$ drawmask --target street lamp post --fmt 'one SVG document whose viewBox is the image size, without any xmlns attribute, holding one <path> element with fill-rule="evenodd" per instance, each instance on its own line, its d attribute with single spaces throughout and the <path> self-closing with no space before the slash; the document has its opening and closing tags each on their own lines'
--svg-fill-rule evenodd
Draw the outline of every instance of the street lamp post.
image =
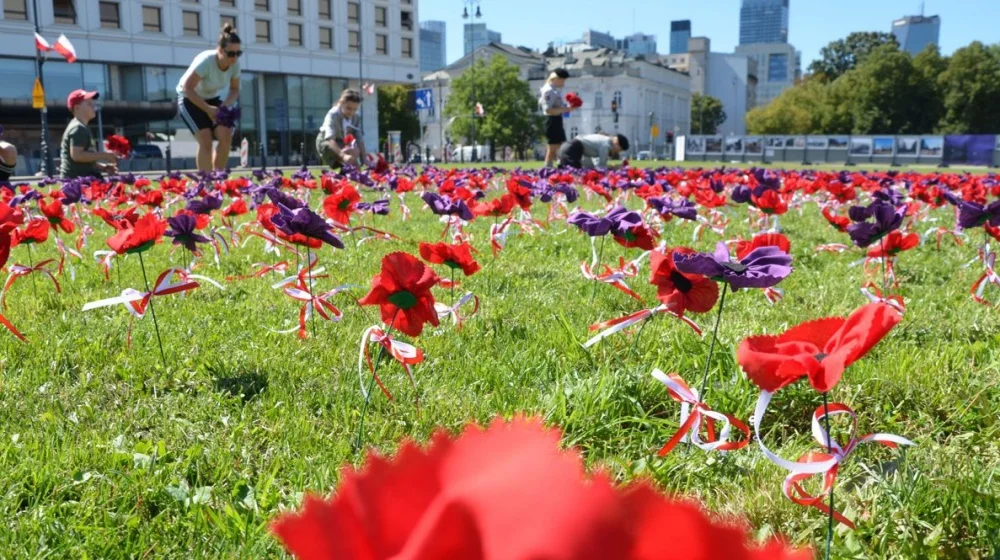
<svg viewBox="0 0 1000 560">
<path fill-rule="evenodd" d="M 471 158 L 473 162 L 478 161 L 477 152 L 477 140 L 478 116 L 476 113 L 476 105 L 477 101 L 476 90 L 476 74 L 475 61 L 476 46 L 475 37 L 473 33 L 471 42 L 472 52 L 472 63 L 471 67 L 472 73 L 473 121 L 472 149 Z M 477 20 L 482 18 L 482 14 L 479 5 L 481 0 L 463 0 L 465 6 L 463 9 L 463 19 L 470 19 Z M 475 12 L 470 16 L 470 8 L 475 7 Z"/>
<path fill-rule="evenodd" d="M 47 106 L 43 103 L 41 110 L 41 144 L 42 160 L 44 168 L 44 174 L 51 177 L 54 173 L 52 154 L 50 148 L 50 143 L 48 121 Z M 44 90 L 44 85 L 42 69 L 44 62 L 41 57 L 40 51 L 37 47 L 35 50 L 35 60 L 36 78 Z M 37 0 L 32 1 L 34 25 L 35 33 L 40 35 L 40 31 Z"/>
</svg>

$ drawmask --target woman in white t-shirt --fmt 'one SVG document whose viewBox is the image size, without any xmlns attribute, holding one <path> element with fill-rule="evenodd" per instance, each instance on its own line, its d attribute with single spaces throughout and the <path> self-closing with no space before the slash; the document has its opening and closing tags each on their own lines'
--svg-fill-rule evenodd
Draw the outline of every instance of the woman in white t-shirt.
<svg viewBox="0 0 1000 560">
<path fill-rule="evenodd" d="M 226 169 L 233 135 L 232 129 L 215 123 L 219 106 L 231 107 L 238 99 L 240 91 L 240 66 L 238 59 L 242 54 L 241 41 L 232 25 L 228 23 L 223 26 L 219 37 L 217 49 L 207 50 L 198 54 L 177 85 L 179 115 L 198 141 L 198 152 L 196 158 L 197 168 L 202 171 Z M 212 149 L 213 134 L 218 143 L 213 157 Z M 220 91 L 228 90 L 225 102 L 220 99 Z"/>
</svg>

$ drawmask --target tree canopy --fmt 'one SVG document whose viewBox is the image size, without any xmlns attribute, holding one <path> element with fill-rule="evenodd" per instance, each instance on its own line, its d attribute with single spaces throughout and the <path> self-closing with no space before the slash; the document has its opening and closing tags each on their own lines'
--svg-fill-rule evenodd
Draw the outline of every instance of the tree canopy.
<svg viewBox="0 0 1000 560">
<path fill-rule="evenodd" d="M 691 113 L 690 117 L 691 125 L 691 130 L 693 134 L 715 134 L 718 128 L 727 118 L 722 102 L 718 99 L 712 96 L 694 93 L 691 98 Z"/>
<path fill-rule="evenodd" d="M 892 33 L 876 32 L 855 32 L 850 34 L 844 39 L 835 40 L 820 50 L 821 58 L 812 62 L 807 70 L 812 74 L 822 76 L 826 79 L 832 81 L 849 71 L 857 67 L 872 51 L 881 46 L 890 44 L 899 47 L 895 37 Z"/>
<path fill-rule="evenodd" d="M 419 119 L 411 101 L 413 93 L 410 87 L 402 85 L 391 85 L 378 88 L 378 113 L 380 140 L 380 146 L 386 145 L 388 131 L 398 129 L 401 133 L 401 142 L 404 149 L 409 143 L 418 141 L 420 137 L 420 126 Z"/>
</svg>

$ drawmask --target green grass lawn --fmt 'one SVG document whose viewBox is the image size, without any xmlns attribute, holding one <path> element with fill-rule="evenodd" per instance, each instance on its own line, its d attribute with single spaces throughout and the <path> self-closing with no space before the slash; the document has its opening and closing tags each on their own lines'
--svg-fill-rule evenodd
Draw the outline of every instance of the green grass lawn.
<svg viewBox="0 0 1000 560">
<path fill-rule="evenodd" d="M 333 299 L 345 314 L 339 323 L 316 320 L 314 335 L 305 341 L 275 331 L 295 327 L 299 305 L 269 285 L 278 277 L 225 283 L 225 292 L 205 283 L 191 295 L 159 297 L 153 301 L 169 367 L 162 368 L 151 317 L 135 321 L 130 349 L 125 340 L 131 316 L 120 306 L 82 313 L 83 303 L 117 295 L 123 287 L 143 288 L 138 258 L 118 261 L 107 282 L 92 261 L 110 228 L 92 219 L 97 233 L 58 297 L 45 277 L 20 279 L 8 293 L 6 315 L 32 342 L 26 345 L 0 330 L 0 558 L 263 558 L 283 555 L 267 524 L 279 510 L 298 507 L 305 491 L 326 493 L 337 486 L 341 464 L 361 462 L 352 449 L 362 405 L 357 366 L 359 336 L 378 317 L 376 308 L 360 308 L 345 294 Z M 785 472 L 766 460 L 755 444 L 727 455 L 679 449 L 660 459 L 654 453 L 677 430 L 679 406 L 649 374 L 654 367 L 679 373 L 694 386 L 704 366 L 711 334 L 701 339 L 679 321 L 660 315 L 641 332 L 618 334 L 585 351 L 588 325 L 654 305 L 655 289 L 648 284 L 648 263 L 630 285 L 645 298 L 643 305 L 603 284 L 592 304 L 578 265 L 590 256 L 590 242 L 576 230 L 556 223 L 543 234 L 515 236 L 493 263 L 486 234 L 489 223 L 480 220 L 468 227 L 485 269 L 460 285 L 482 297 L 482 310 L 460 331 L 445 323 L 413 341 L 428 357 L 415 368 L 416 393 L 397 364 L 384 363 L 379 374 L 397 397 L 393 403 L 376 391 L 365 423 L 366 443 L 391 454 L 403 437 L 425 442 L 437 425 L 456 431 L 465 423 L 526 412 L 564 429 L 564 445 L 579 448 L 589 466 L 605 468 L 622 482 L 649 476 L 665 491 L 697 497 L 719 515 L 744 517 L 760 538 L 777 533 L 822 552 L 826 515 L 792 503 L 780 493 Z M 908 310 L 901 324 L 867 356 L 849 369 L 830 397 L 856 408 L 860 434 L 887 432 L 910 438 L 918 445 L 901 451 L 863 444 L 840 469 L 836 506 L 857 523 L 857 530 L 836 529 L 835 558 L 988 558 L 996 555 L 1000 534 L 1000 319 L 996 309 L 975 303 L 968 293 L 982 266 L 962 267 L 976 251 L 945 240 L 939 252 L 930 243 L 900 256 L 897 269 Z M 733 355 L 746 335 L 779 332 L 806 319 L 846 314 L 867 302 L 857 289 L 864 281 L 863 267 L 848 267 L 861 253 L 814 253 L 817 244 L 848 241 L 825 224 L 811 203 L 802 217 L 792 213 L 781 220 L 792 246 L 796 271 L 782 283 L 786 299 L 771 307 L 759 291 L 742 291 L 728 296 L 706 401 L 715 409 L 748 419 L 758 393 L 740 372 Z M 438 241 L 443 226 L 410 194 L 413 221 L 401 222 L 395 199 L 391 216 L 376 218 L 374 226 L 398 234 L 405 242 L 368 241 L 358 249 L 319 251 L 331 277 L 317 282 L 318 292 L 343 283 L 362 285 L 353 295 L 363 294 L 383 255 L 395 250 L 417 253 L 417 241 Z M 804 381 L 776 394 L 763 434 L 771 449 L 790 460 L 817 448 L 809 433 L 809 417 L 821 399 Z M 271 262 L 256 237 L 215 265 L 209 255 L 196 272 L 218 279 L 248 273 L 253 262 Z M 145 254 L 150 277 L 181 260 L 165 242 Z M 666 225 L 664 238 L 670 245 L 691 244 L 692 227 L 675 220 Z M 33 262 L 57 256 L 51 242 L 33 249 Z M 604 260 L 639 255 L 609 242 Z M 719 238 L 710 232 L 693 247 L 709 251 Z M 24 246 L 15 249 L 10 262 L 26 263 L 29 256 Z M 694 318 L 709 334 L 714 312 Z M 728 234 L 747 233 L 747 223 L 734 220 Z M 951 211 L 940 209 L 935 216 L 951 225 Z"/>
</svg>

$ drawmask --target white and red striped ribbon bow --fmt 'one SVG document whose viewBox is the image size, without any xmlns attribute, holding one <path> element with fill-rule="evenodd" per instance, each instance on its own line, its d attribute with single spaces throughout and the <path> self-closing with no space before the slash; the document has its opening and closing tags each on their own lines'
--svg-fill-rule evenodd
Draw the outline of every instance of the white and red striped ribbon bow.
<svg viewBox="0 0 1000 560">
<path fill-rule="evenodd" d="M 130 288 L 123 290 L 120 296 L 91 302 L 84 305 L 83 310 L 84 311 L 121 304 L 136 318 L 142 318 L 150 301 L 153 297 L 165 296 L 188 291 L 199 287 L 198 283 L 186 278 L 183 270 L 176 268 L 170 268 L 160 274 L 154 283 L 153 289 L 147 292 L 143 292 Z"/>
<path fill-rule="evenodd" d="M 975 301 L 985 305 L 992 305 L 988 301 L 983 298 L 986 286 L 990 284 L 1000 287 L 1000 277 L 995 271 L 994 267 L 996 258 L 996 254 L 987 248 L 983 259 L 985 266 L 985 271 L 976 281 L 972 286 L 970 291 Z"/>
<path fill-rule="evenodd" d="M 625 316 L 589 326 L 589 330 L 593 331 L 600 330 L 600 332 L 585 343 L 583 347 L 588 348 L 611 335 L 622 331 L 650 318 L 654 315 L 660 313 L 665 313 L 673 316 L 681 320 L 695 331 L 698 335 L 702 335 L 702 331 L 698 325 L 685 316 L 676 314 L 663 303 L 653 308 L 641 310 Z"/>
<path fill-rule="evenodd" d="M 763 288 L 762 291 L 769 304 L 774 305 L 784 297 L 784 290 L 779 288 L 769 287 L 771 288 Z"/>
<path fill-rule="evenodd" d="M 61 288 L 53 272 L 47 266 L 56 261 L 53 259 L 47 259 L 30 267 L 18 264 L 13 264 L 8 268 L 9 274 L 0 293 L 0 305 L 6 310 L 6 296 L 9 290 L 18 279 L 34 273 L 42 273 L 49 277 L 53 284 L 57 293 L 61 293 Z"/>
<path fill-rule="evenodd" d="M 879 288 L 872 282 L 867 282 L 860 290 L 862 294 L 872 303 L 884 303 L 896 309 L 901 315 L 905 313 L 905 302 L 901 296 L 896 295 L 884 296 Z"/>
<path fill-rule="evenodd" d="M 309 318 L 314 311 L 323 319 L 329 321 L 339 321 L 342 317 L 342 312 L 328 300 L 350 286 L 342 285 L 320 295 L 313 294 L 306 283 L 300 278 L 296 285 L 283 287 L 283 292 L 288 296 L 303 303 L 300 309 L 297 328 L 279 332 L 286 333 L 298 330 L 298 337 L 303 340 L 308 337 L 307 324 Z"/>
<path fill-rule="evenodd" d="M 230 252 L 229 244 L 223 235 L 219 232 L 218 228 L 214 228 L 209 237 L 211 246 L 213 247 L 215 265 L 220 266 L 220 253 L 224 253 L 228 256 Z"/>
<path fill-rule="evenodd" d="M 410 217 L 411 211 L 405 203 L 405 193 L 399 193 L 398 196 L 400 203 L 401 221 L 407 221 Z"/>
<path fill-rule="evenodd" d="M 750 430 L 748 426 L 731 415 L 714 411 L 699 399 L 697 391 L 691 389 L 677 373 L 666 374 L 658 369 L 653 369 L 652 376 L 666 386 L 669 396 L 681 404 L 680 426 L 677 431 L 658 452 L 659 456 L 667 455 L 678 443 L 688 441 L 701 449 L 708 451 L 716 450 L 722 452 L 740 449 L 746 446 L 750 440 Z M 746 435 L 741 441 L 730 442 L 729 438 L 733 425 Z M 700 434 L 702 419 L 706 423 L 707 437 L 703 442 Z M 721 422 L 722 426 L 717 438 L 715 431 L 715 421 Z"/>
<path fill-rule="evenodd" d="M 495 223 L 490 225 L 490 239 L 492 252 L 494 257 L 505 248 L 508 235 L 510 235 L 511 231 L 509 227 L 513 221 L 513 216 L 511 216 L 500 223 Z"/>
<path fill-rule="evenodd" d="M 55 237 L 56 244 L 60 257 L 58 262 L 57 271 L 62 276 L 64 269 L 64 265 L 67 259 L 67 255 L 75 257 L 82 260 L 82 256 L 78 251 L 66 247 L 64 243 L 60 237 Z M 70 260 L 70 267 L 69 265 L 71 279 L 75 280 L 75 270 Z"/>
<path fill-rule="evenodd" d="M 180 269 L 178 273 L 183 279 L 192 279 L 201 280 L 210 284 L 214 286 L 223 291 L 225 291 L 225 287 L 218 282 L 208 277 L 203 275 L 193 274 L 190 269 Z"/>
<path fill-rule="evenodd" d="M 556 221 L 565 221 L 569 216 L 569 210 L 567 204 L 562 200 L 552 200 L 549 206 L 549 209 L 546 220 L 549 222 Z"/>
<path fill-rule="evenodd" d="M 956 229 L 949 229 L 942 227 L 937 227 L 927 230 L 923 236 L 923 241 L 925 244 L 932 235 L 936 235 L 936 248 L 939 252 L 940 250 L 941 241 L 943 236 L 947 235 L 951 236 L 956 245 L 963 246 L 968 237 L 963 231 Z"/>
<path fill-rule="evenodd" d="M 831 243 L 829 244 L 823 244 L 816 247 L 814 251 L 817 252 L 831 252 L 842 253 L 848 250 L 849 246 L 843 244 L 837 243 Z"/>
<path fill-rule="evenodd" d="M 580 267 L 583 275 L 586 279 L 610 284 L 624 293 L 639 301 L 643 299 L 626 284 L 625 279 L 634 277 L 638 274 L 641 262 L 649 253 L 648 250 L 637 258 L 626 263 L 623 257 L 619 257 L 619 269 L 613 269 L 608 265 L 603 265 L 604 271 L 600 273 L 594 273 L 592 269 L 596 264 L 596 255 L 594 261 L 589 265 L 585 262 L 581 263 Z"/>
<path fill-rule="evenodd" d="M 295 248 L 289 244 L 281 240 L 267 230 L 255 231 L 249 228 L 253 227 L 253 223 L 248 222 L 240 225 L 237 229 L 241 229 L 245 227 L 250 230 L 246 232 L 249 236 L 261 238 L 265 241 L 265 253 L 273 253 L 280 257 L 280 248 L 283 247 L 293 252 L 297 252 Z M 251 238 L 247 237 L 243 242 L 241 246 L 245 247 Z"/>
<path fill-rule="evenodd" d="M 709 209 L 708 217 L 697 215 L 697 220 L 698 224 L 695 228 L 692 237 L 692 241 L 697 241 L 702 237 L 705 228 L 709 228 L 717 234 L 723 235 L 729 223 L 729 218 L 723 213 L 714 209 Z"/>
<path fill-rule="evenodd" d="M 411 366 L 422 362 L 424 358 L 423 351 L 411 345 L 394 339 L 378 326 L 372 326 L 365 330 L 361 337 L 358 365 L 359 379 L 362 394 L 367 400 L 368 394 L 365 384 L 364 367 L 366 363 L 368 369 L 382 391 L 390 400 L 395 400 L 377 374 L 370 354 L 369 345 L 373 342 L 382 346 L 386 352 L 402 366 L 415 390 L 415 384 Z"/>
<path fill-rule="evenodd" d="M 457 216 L 451 215 L 440 216 L 439 221 L 446 224 L 441 235 L 442 240 L 451 230 L 451 236 L 453 244 L 460 244 L 471 240 L 464 230 L 466 222 Z"/>
<path fill-rule="evenodd" d="M 314 268 L 318 261 L 317 254 L 311 253 L 308 261 L 305 265 L 301 266 L 295 275 L 284 278 L 272 285 L 272 288 L 279 289 L 287 285 L 297 283 L 301 281 L 306 283 L 311 279 L 325 278 L 329 275 L 324 274 L 325 267 Z"/>
<path fill-rule="evenodd" d="M 764 444 L 761 435 L 760 426 L 773 394 L 767 391 L 762 391 L 757 402 L 753 418 L 753 426 L 757 441 L 764 455 L 772 462 L 789 472 L 783 484 L 783 493 L 792 501 L 801 505 L 814 507 L 830 515 L 831 510 L 824 502 L 824 498 L 832 491 L 839 467 L 861 443 L 876 442 L 894 448 L 899 445 L 916 445 L 911 441 L 898 435 L 879 433 L 870 434 L 860 437 L 855 437 L 857 426 L 857 416 L 851 408 L 842 403 L 828 403 L 828 412 L 824 414 L 824 407 L 820 406 L 815 410 L 812 420 L 812 433 L 817 442 L 825 449 L 832 450 L 827 452 L 810 452 L 800 457 L 798 461 L 789 461 L 778 456 L 769 450 Z M 831 439 L 820 423 L 826 416 L 833 416 L 839 414 L 848 414 L 852 420 L 852 427 L 847 445 L 841 445 L 838 441 Z M 818 474 L 824 474 L 822 492 L 814 496 L 807 493 L 799 482 Z M 855 524 L 835 510 L 831 513 L 837 521 L 853 529 Z"/>
<path fill-rule="evenodd" d="M 465 321 L 473 316 L 478 312 L 480 305 L 480 299 L 471 292 L 467 292 L 456 302 L 450 306 L 441 302 L 435 302 L 434 307 L 439 319 L 443 319 L 449 316 L 451 316 L 457 331 L 461 329 Z M 460 314 L 460 309 L 471 301 L 473 304 L 472 310 L 466 315 Z"/>
<path fill-rule="evenodd" d="M 75 245 L 77 250 L 80 251 L 86 246 L 87 238 L 94 233 L 93 229 L 90 225 L 84 224 L 81 221 L 78 231 L 80 232 L 76 240 Z M 77 213 L 76 220 L 79 221 L 79 217 Z M 76 214 L 75 209 L 74 212 Z"/>
<path fill-rule="evenodd" d="M 101 250 L 95 251 L 93 255 L 95 260 L 100 266 L 106 280 L 109 280 L 110 269 L 112 268 L 114 259 L 118 255 L 114 251 Z"/>
<path fill-rule="evenodd" d="M 286 261 L 281 261 L 270 265 L 266 263 L 252 263 L 251 268 L 258 269 L 251 274 L 232 277 L 234 276 L 227 277 L 227 281 L 243 280 L 255 277 L 262 278 L 269 273 L 286 274 L 289 266 L 291 265 Z"/>
</svg>

